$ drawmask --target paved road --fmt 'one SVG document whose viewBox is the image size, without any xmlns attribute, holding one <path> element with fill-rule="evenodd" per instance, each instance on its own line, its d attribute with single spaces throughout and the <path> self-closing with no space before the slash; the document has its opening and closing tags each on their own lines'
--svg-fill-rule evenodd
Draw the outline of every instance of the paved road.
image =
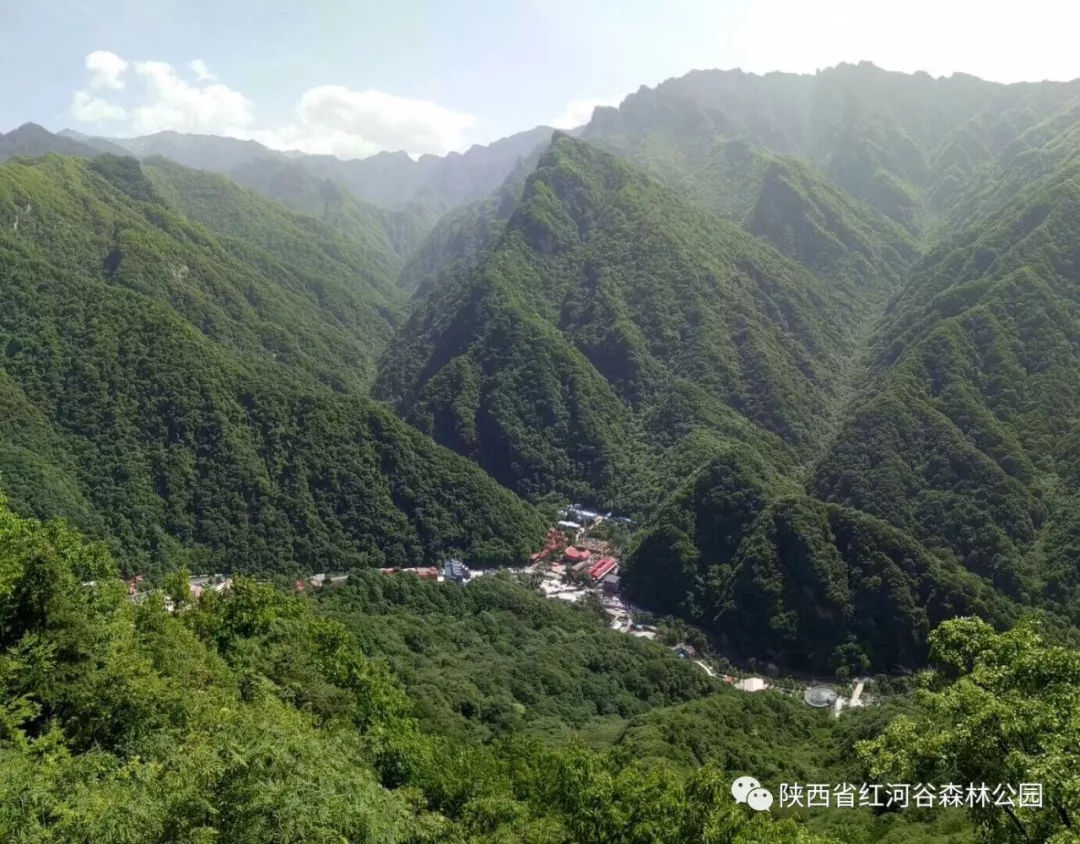
<svg viewBox="0 0 1080 844">
<path fill-rule="evenodd" d="M 864 683 L 860 681 L 855 685 L 849 706 L 854 707 L 858 706 L 859 704 L 860 697 L 864 688 Z"/>
</svg>

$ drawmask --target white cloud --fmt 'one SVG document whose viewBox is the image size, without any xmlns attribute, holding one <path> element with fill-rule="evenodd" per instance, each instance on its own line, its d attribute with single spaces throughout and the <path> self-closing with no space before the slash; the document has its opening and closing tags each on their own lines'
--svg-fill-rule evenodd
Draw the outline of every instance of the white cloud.
<svg viewBox="0 0 1080 844">
<path fill-rule="evenodd" d="M 466 145 L 469 131 L 476 121 L 472 115 L 454 111 L 429 101 L 400 97 L 377 90 L 359 92 L 337 85 L 314 87 L 303 94 L 297 106 L 298 125 L 288 126 L 286 131 L 308 146 L 327 146 L 346 153 L 354 146 L 354 155 L 366 154 L 374 150 L 403 150 L 411 154 L 431 153 L 442 154 Z"/>
<path fill-rule="evenodd" d="M 382 150 L 402 150 L 414 156 L 426 153 L 440 154 L 466 148 L 476 118 L 429 101 L 396 96 L 379 90 L 355 91 L 340 85 L 319 86 L 305 91 L 296 104 L 294 118 L 282 125 L 261 125 L 256 121 L 254 105 L 245 95 L 219 82 L 200 58 L 186 64 L 195 77 L 194 83 L 180 76 L 172 65 L 158 61 L 126 61 L 110 53 L 95 52 L 86 59 L 92 75 L 86 89 L 76 93 L 71 115 L 80 122 L 122 121 L 117 134 L 150 134 L 164 130 L 221 135 L 256 140 L 271 148 L 334 155 L 344 158 L 363 157 Z M 117 90 L 124 86 L 119 77 L 130 68 L 133 72 L 132 85 L 109 101 L 92 96 L 88 91 L 105 86 Z"/>
<path fill-rule="evenodd" d="M 218 80 L 216 74 L 211 73 L 202 59 L 194 59 L 187 64 L 188 68 L 194 72 L 199 82 Z"/>
<path fill-rule="evenodd" d="M 551 126 L 558 129 L 573 129 L 588 123 L 591 118 L 595 108 L 606 106 L 618 106 L 627 95 L 621 94 L 613 97 L 579 100 L 570 102 L 562 114 L 551 122 Z"/>
<path fill-rule="evenodd" d="M 124 120 L 126 116 L 124 108 L 101 98 L 95 97 L 86 91 L 77 91 L 70 111 L 77 120 L 84 123 L 98 123 Z"/>
<path fill-rule="evenodd" d="M 254 121 L 253 104 L 242 94 L 218 83 L 192 84 L 182 79 L 170 64 L 162 62 L 146 61 L 133 63 L 134 70 L 144 87 L 143 98 L 131 110 L 131 131 L 138 135 L 149 134 L 166 130 L 207 134 L 232 135 L 247 130 Z"/>
<path fill-rule="evenodd" d="M 122 77 L 129 65 L 126 61 L 115 54 L 107 51 L 94 51 L 87 55 L 85 65 L 92 75 L 88 85 L 89 89 L 110 89 L 119 90 L 125 87 Z"/>
</svg>

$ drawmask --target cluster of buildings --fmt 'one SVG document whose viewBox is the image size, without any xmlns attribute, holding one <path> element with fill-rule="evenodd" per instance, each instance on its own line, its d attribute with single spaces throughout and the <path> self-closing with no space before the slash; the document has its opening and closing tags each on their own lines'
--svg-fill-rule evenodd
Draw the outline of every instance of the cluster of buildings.
<svg viewBox="0 0 1080 844">
<path fill-rule="evenodd" d="M 620 584 L 618 573 L 620 563 L 610 543 L 605 540 L 589 535 L 589 530 L 609 519 L 612 515 L 582 509 L 578 504 L 561 513 L 561 520 L 547 532 L 542 548 L 531 556 L 528 571 L 542 573 L 540 588 L 546 595 L 572 602 L 579 600 L 587 594 L 600 590 L 603 596 L 616 602 Z M 607 610 L 614 612 L 614 605 Z"/>
<path fill-rule="evenodd" d="M 423 567 L 407 567 L 403 568 L 393 567 L 381 568 L 380 572 L 387 575 L 402 573 L 411 573 L 423 580 L 465 583 L 469 581 L 473 574 L 460 559 L 451 558 L 443 562 L 441 576 L 439 566 Z"/>
<path fill-rule="evenodd" d="M 612 594 L 618 591 L 619 579 L 617 575 L 619 560 L 613 555 L 610 544 L 605 541 L 587 536 L 588 527 L 597 525 L 604 519 L 602 515 L 588 511 L 576 511 L 572 509 L 568 513 L 581 521 L 561 521 L 548 531 L 542 548 L 529 558 L 532 565 L 549 563 L 552 574 L 561 576 L 569 572 L 580 575 L 585 573 L 593 585 L 602 584 L 605 591 Z"/>
<path fill-rule="evenodd" d="M 575 574 L 587 573 L 589 580 L 594 584 L 602 584 L 605 591 L 613 593 L 618 591 L 619 581 L 617 574 L 619 562 L 615 557 L 602 553 L 595 553 L 589 548 L 578 544 L 567 548 L 564 553 L 563 562 Z"/>
<path fill-rule="evenodd" d="M 630 526 L 633 522 L 628 518 L 615 516 L 610 512 L 602 514 L 596 511 L 589 510 L 578 504 L 573 504 L 561 514 L 561 520 L 556 524 L 559 529 L 572 533 L 576 541 L 583 532 L 598 525 L 604 521 L 611 521 Z"/>
<path fill-rule="evenodd" d="M 574 524 L 570 527 L 563 528 L 564 522 L 559 522 L 558 526 L 549 529 L 545 538 L 543 547 L 530 556 L 530 562 L 534 564 L 542 562 L 550 562 L 558 559 L 567 544 L 567 539 L 564 530 L 570 530 L 579 531 L 581 526 Z"/>
</svg>

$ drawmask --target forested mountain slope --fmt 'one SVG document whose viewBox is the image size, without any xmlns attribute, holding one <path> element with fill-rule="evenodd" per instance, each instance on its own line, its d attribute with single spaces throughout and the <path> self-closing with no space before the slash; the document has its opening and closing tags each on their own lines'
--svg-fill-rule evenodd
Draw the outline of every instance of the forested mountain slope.
<svg viewBox="0 0 1080 844">
<path fill-rule="evenodd" d="M 876 338 L 873 377 L 831 450 L 816 469 L 813 491 L 821 497 L 844 502 L 893 522 L 1014 594 L 1038 589 L 1047 565 L 1062 575 L 1076 567 L 1068 547 L 1051 542 L 1037 561 L 1024 559 L 1049 522 L 1071 521 L 1076 480 L 1073 448 L 1080 411 L 1080 321 L 1075 282 L 1080 252 L 1080 161 L 1075 157 L 1058 170 L 1020 190 L 984 221 L 943 241 L 917 267 Z M 1075 576 L 1056 586 L 1074 594 Z"/>
<path fill-rule="evenodd" d="M 242 260 L 254 261 L 257 254 L 278 262 L 293 275 L 306 281 L 317 296 L 333 290 L 345 290 L 361 303 L 377 309 L 378 319 L 393 327 L 401 300 L 395 285 L 400 260 L 380 224 L 345 229 L 316 219 L 314 215 L 293 212 L 225 177 L 203 171 L 189 169 L 162 158 L 145 159 L 140 167 L 159 197 L 170 208 L 220 235 Z M 355 327 L 358 333 L 377 350 L 387 337 L 372 315 L 369 325 Z"/>
<path fill-rule="evenodd" d="M 661 509 L 631 556 L 626 580 L 632 592 L 720 631 L 736 651 L 760 641 L 779 660 L 862 667 L 917 663 L 926 629 L 951 614 L 972 612 L 1002 624 L 1023 605 L 1050 610 L 1056 627 L 1079 619 L 1076 568 L 1077 504 L 1075 439 L 1080 389 L 1080 318 L 1075 297 L 1080 172 L 1074 107 L 1066 105 L 1007 144 L 997 158 L 986 159 L 955 194 L 954 212 L 935 220 L 936 242 L 908 270 L 871 334 L 865 371 L 857 376 L 840 425 L 816 461 L 798 498 L 785 498 L 762 480 L 746 488 L 708 468 Z M 862 589 L 884 590 L 891 599 L 856 612 Z M 1051 101 L 1056 86 L 1035 90 L 1029 102 Z M 716 536 L 740 537 L 737 547 L 718 547 Z M 847 616 L 831 635 L 822 621 Z M 818 650 L 831 640 L 836 648 L 826 656 Z"/>
<path fill-rule="evenodd" d="M 328 178 L 321 180 L 296 162 L 271 159 L 259 159 L 232 169 L 227 174 L 231 179 L 276 201 L 293 211 L 314 217 L 352 238 L 365 243 L 387 241 L 399 260 L 404 260 L 416 251 L 438 217 L 414 204 L 397 212 L 370 205 L 356 198 L 338 182 Z"/>
<path fill-rule="evenodd" d="M 158 203 L 156 191 L 133 159 L 46 158 L 29 163 L 8 162 L 0 168 L 0 332 L 4 415 L 0 480 L 19 512 L 68 516 L 85 531 L 112 541 L 127 569 L 228 568 L 251 571 L 312 571 L 389 561 L 413 563 L 456 549 L 479 560 L 516 559 L 527 554 L 542 529 L 534 513 L 473 466 L 437 446 L 361 396 L 372 340 L 362 319 L 381 308 L 330 275 L 307 276 L 246 240 L 221 239 Z"/>
<path fill-rule="evenodd" d="M 838 720 L 771 692 L 751 696 L 726 689 L 700 698 L 704 675 L 657 646 L 628 642 L 618 661 L 596 666 L 587 641 L 618 636 L 576 609 L 546 606 L 543 599 L 509 583 L 493 581 L 462 588 L 373 575 L 326 598 L 334 620 L 315 602 L 240 578 L 228 592 L 191 601 L 184 578 L 171 582 L 173 613 L 160 597 L 137 604 L 126 599 L 109 555 L 58 524 L 43 525 L 14 516 L 0 500 L 0 616 L 4 734 L 0 744 L 0 838 L 36 842 L 68 841 L 169 842 L 219 838 L 244 844 L 330 840 L 497 844 L 508 841 L 648 841 L 652 844 L 706 844 L 720 837 L 735 844 L 821 844 L 886 840 L 938 844 L 972 841 L 974 829 L 997 828 L 996 840 L 1016 842 L 1015 825 L 1042 831 L 1036 841 L 1064 831 L 1078 808 L 1063 786 L 1076 759 L 1069 736 L 1079 675 L 1075 654 L 1045 646 L 1028 628 L 1000 637 L 972 620 L 951 623 L 934 634 L 935 654 L 951 671 L 882 733 L 895 707 L 852 713 Z M 599 680 L 626 681 L 688 701 L 671 709 L 655 706 L 624 725 L 611 752 L 590 750 L 578 743 L 554 748 L 503 719 L 498 739 L 485 745 L 439 728 L 425 691 L 402 685 L 375 656 L 388 637 L 365 635 L 364 612 L 397 604 L 414 654 L 447 650 L 431 639 L 439 617 L 470 608 L 474 632 L 512 664 L 516 640 L 564 642 L 565 665 L 585 657 Z M 750 768 L 776 794 L 780 783 L 808 780 L 1039 781 L 1055 804 L 1006 812 L 998 809 L 874 813 L 863 809 L 752 813 L 731 801 L 730 780 Z M 575 701 L 573 686 L 547 666 L 530 665 L 510 691 L 525 712 Z M 1033 716 L 1018 723 L 991 717 L 1002 701 Z"/>
<path fill-rule="evenodd" d="M 819 501 L 791 489 L 752 452 L 740 447 L 717 458 L 690 478 L 664 505 L 629 555 L 624 581 L 633 596 L 715 630 L 727 652 L 811 670 L 858 675 L 872 668 L 890 672 L 918 667 L 925 658 L 926 634 L 943 621 L 961 615 L 978 615 L 1000 625 L 1016 618 L 1016 608 L 990 585 L 949 558 L 938 558 L 906 533 L 860 511 Z"/>
<path fill-rule="evenodd" d="M 148 841 L 707 844 L 954 844 L 1064 841 L 1075 827 L 1080 657 L 1039 639 L 1080 640 L 1080 156 L 1075 84 L 999 86 L 968 77 L 901 76 L 860 64 L 806 76 L 697 72 L 599 112 L 581 141 L 561 135 L 534 157 L 529 133 L 454 158 L 380 156 L 345 167 L 396 211 L 367 207 L 340 178 L 226 139 L 159 138 L 231 171 L 251 188 L 162 158 L 92 157 L 93 145 L 23 127 L 9 150 L 67 153 L 0 164 L 0 490 L 0 705 L 0 840 Z M 624 596 L 703 626 L 724 655 L 837 678 L 934 666 L 919 694 L 834 718 L 777 693 L 740 694 L 658 645 L 612 632 L 597 600 L 570 607 L 500 575 L 445 585 L 371 570 L 375 565 L 433 563 L 455 553 L 478 565 L 525 561 L 545 529 L 537 510 L 517 497 L 575 499 L 626 510 L 642 528 L 621 551 Z M 1045 806 L 753 813 L 730 802 L 731 778 L 751 772 L 776 791 L 779 782 L 1043 783 Z M 183 566 L 287 580 L 316 571 L 351 570 L 347 586 L 301 597 L 238 576 L 230 591 L 192 600 Z M 118 574 L 141 571 L 164 585 L 172 600 L 126 601 Z M 25 516 L 62 516 L 102 546 Z"/>
<path fill-rule="evenodd" d="M 693 432 L 756 443 L 782 461 L 811 446 L 824 429 L 861 299 L 855 287 L 838 279 L 825 283 L 763 243 L 702 210 L 605 153 L 562 135 L 541 159 L 506 227 L 473 271 L 443 286 L 421 302 L 382 363 L 374 395 L 388 400 L 417 427 L 477 461 L 501 481 L 531 496 L 553 491 L 588 494 L 625 506 L 642 504 L 656 493 L 640 484 L 667 483 L 676 464 L 661 465 L 678 449 L 698 450 L 702 439 Z M 660 474 L 650 480 L 639 473 L 643 467 Z"/>
</svg>

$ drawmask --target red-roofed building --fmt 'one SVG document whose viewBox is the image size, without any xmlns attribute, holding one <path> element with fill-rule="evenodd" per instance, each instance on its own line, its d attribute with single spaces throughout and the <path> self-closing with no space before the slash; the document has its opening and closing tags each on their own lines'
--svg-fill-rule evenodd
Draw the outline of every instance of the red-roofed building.
<svg viewBox="0 0 1080 844">
<path fill-rule="evenodd" d="M 609 557 L 602 557 L 595 563 L 589 571 L 590 576 L 594 581 L 599 580 L 611 573 L 618 567 L 618 561 Z"/>
<path fill-rule="evenodd" d="M 567 548 L 564 554 L 564 558 L 567 562 L 576 563 L 590 559 L 591 555 L 591 551 L 573 546 Z"/>
</svg>

